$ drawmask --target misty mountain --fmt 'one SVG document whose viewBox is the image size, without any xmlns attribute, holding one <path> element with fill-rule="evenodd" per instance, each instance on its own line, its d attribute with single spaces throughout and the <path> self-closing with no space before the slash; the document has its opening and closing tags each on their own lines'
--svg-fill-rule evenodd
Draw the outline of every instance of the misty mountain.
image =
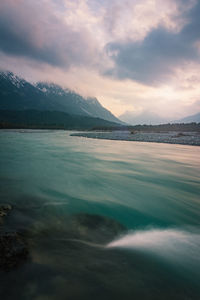
<svg viewBox="0 0 200 300">
<path fill-rule="evenodd" d="M 193 122 L 200 123 L 200 113 L 196 113 L 198 114 L 191 115 L 175 121 L 175 123 L 189 123 Z"/>
<path fill-rule="evenodd" d="M 52 83 L 38 83 L 34 85 L 30 83 L 25 80 L 18 77 L 11 72 L 0 72 L 0 110 L 11 110 L 15 111 L 24 110 L 53 111 L 57 111 L 64 112 L 68 114 L 85 116 L 89 117 L 100 118 L 112 122 L 121 123 L 121 121 L 114 116 L 111 112 L 106 109 L 100 104 L 96 98 L 85 98 L 70 90 L 61 88 L 61 87 Z"/>
<path fill-rule="evenodd" d="M 137 125 L 139 124 L 144 125 L 142 124 L 151 125 L 164 124 L 169 122 L 169 120 L 164 118 L 162 118 L 156 114 L 152 112 L 145 111 L 141 113 L 138 114 L 138 113 L 131 111 L 126 111 L 125 113 L 119 116 L 119 119 L 131 125 Z"/>
</svg>

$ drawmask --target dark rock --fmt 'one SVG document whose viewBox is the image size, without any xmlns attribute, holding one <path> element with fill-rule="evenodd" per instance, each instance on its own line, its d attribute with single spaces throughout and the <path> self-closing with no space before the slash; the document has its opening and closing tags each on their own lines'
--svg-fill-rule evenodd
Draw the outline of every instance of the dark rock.
<svg viewBox="0 0 200 300">
<path fill-rule="evenodd" d="M 178 134 L 173 137 L 174 138 L 176 138 L 188 136 L 189 135 L 181 132 L 178 133 Z"/>
<path fill-rule="evenodd" d="M 12 206 L 8 204 L 4 205 L 1 205 L 0 208 L 0 226 L 3 222 L 3 218 L 8 215 L 8 213 L 12 210 Z"/>
</svg>

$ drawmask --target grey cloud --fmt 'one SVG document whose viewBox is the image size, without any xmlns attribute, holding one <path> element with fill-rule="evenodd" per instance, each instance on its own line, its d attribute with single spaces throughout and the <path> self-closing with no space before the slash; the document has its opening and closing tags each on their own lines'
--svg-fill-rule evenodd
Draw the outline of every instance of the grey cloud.
<svg viewBox="0 0 200 300">
<path fill-rule="evenodd" d="M 189 21 L 179 33 L 171 32 L 161 26 L 151 31 L 142 42 L 116 42 L 108 44 L 106 48 L 107 52 L 115 63 L 115 67 L 107 71 L 106 74 L 112 76 L 122 79 L 128 78 L 131 79 L 148 84 L 154 84 L 159 83 L 167 79 L 174 71 L 176 67 L 188 62 L 200 62 L 200 56 L 198 51 L 194 44 L 200 39 L 200 3 L 198 2 L 189 12 L 185 13 L 185 18 Z"/>
<path fill-rule="evenodd" d="M 75 31 L 70 26 L 66 25 L 62 19 L 57 17 L 52 8 L 53 8 L 51 1 L 49 1 L 49 7 L 47 1 L 40 0 L 42 1 L 21 0 L 17 1 L 7 0 L 1 0 L 0 7 L 0 50 L 5 53 L 10 55 L 27 57 L 52 65 L 64 67 L 69 67 L 72 65 L 76 65 L 89 64 L 94 56 L 96 50 L 93 42 L 88 32 L 83 30 L 80 32 Z"/>
</svg>

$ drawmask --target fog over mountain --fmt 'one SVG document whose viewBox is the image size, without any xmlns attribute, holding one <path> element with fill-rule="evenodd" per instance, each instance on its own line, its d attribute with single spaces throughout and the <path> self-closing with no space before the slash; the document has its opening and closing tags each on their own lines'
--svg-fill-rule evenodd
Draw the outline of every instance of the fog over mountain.
<svg viewBox="0 0 200 300">
<path fill-rule="evenodd" d="M 121 120 L 131 125 L 145 124 L 150 125 L 154 125 L 168 123 L 169 121 L 169 119 L 160 117 L 160 116 L 153 112 L 148 111 L 140 112 L 142 113 L 128 111 L 126 112 L 120 116 L 119 115 L 120 120 Z"/>
<path fill-rule="evenodd" d="M 193 122 L 200 123 L 200 111 L 199 113 L 185 117 L 181 119 L 174 121 L 177 123 L 189 123 Z"/>
<path fill-rule="evenodd" d="M 142 124 L 151 125 L 156 125 L 170 123 L 189 123 L 194 122 L 199 123 L 200 121 L 200 113 L 194 114 L 195 115 L 190 115 L 180 119 L 176 120 L 170 118 L 166 118 L 162 117 L 157 114 L 153 112 L 147 111 L 139 112 L 130 111 L 126 111 L 125 113 L 120 116 L 119 115 L 120 121 L 121 120 L 131 125 L 137 125 L 139 124 L 144 125 Z"/>
<path fill-rule="evenodd" d="M 60 86 L 53 83 L 37 83 L 34 85 L 21 78 L 20 78 L 11 72 L 0 72 L 0 110 L 28 110 L 51 111 L 58 111 L 74 115 L 78 115 L 96 118 L 100 118 L 112 122 L 121 123 L 121 121 L 114 116 L 111 112 L 106 109 L 100 104 L 96 98 L 85 98 L 78 94 L 68 89 L 64 89 Z"/>
</svg>

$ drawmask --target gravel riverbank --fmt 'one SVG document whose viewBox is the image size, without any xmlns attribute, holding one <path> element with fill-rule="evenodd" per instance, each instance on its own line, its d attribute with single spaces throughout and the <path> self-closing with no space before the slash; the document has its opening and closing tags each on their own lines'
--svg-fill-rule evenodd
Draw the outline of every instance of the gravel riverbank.
<svg viewBox="0 0 200 300">
<path fill-rule="evenodd" d="M 138 132 L 132 133 L 129 131 L 115 131 L 111 132 L 80 132 L 71 134 L 71 136 L 76 136 L 90 138 L 101 139 L 116 140 L 133 141 L 148 142 L 167 143 L 174 144 L 191 145 L 200 146 L 200 133 L 198 132 L 162 132 L 156 133 L 158 132 Z"/>
</svg>

